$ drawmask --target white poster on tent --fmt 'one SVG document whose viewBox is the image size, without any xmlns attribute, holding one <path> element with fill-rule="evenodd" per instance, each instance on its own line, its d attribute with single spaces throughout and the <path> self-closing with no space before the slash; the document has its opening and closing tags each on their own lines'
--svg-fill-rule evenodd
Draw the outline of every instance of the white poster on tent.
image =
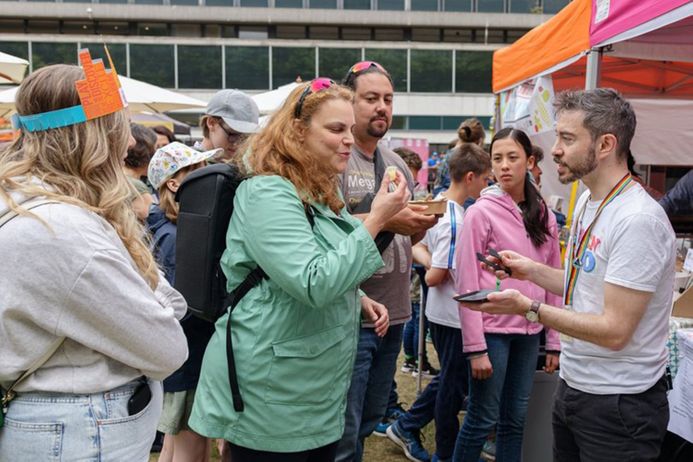
<svg viewBox="0 0 693 462">
<path fill-rule="evenodd" d="M 524 131 L 530 136 L 553 130 L 554 126 L 554 112 L 553 108 L 554 92 L 551 76 L 543 76 L 518 86 L 501 96 L 502 127 L 511 126 Z"/>
</svg>

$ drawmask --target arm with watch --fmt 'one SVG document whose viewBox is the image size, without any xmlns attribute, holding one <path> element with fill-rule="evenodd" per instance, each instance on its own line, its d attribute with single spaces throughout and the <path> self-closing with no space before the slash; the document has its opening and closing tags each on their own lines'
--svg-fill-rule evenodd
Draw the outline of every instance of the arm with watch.
<svg viewBox="0 0 693 462">
<path fill-rule="evenodd" d="M 614 350 L 620 350 L 629 342 L 653 294 L 614 284 L 605 281 L 603 313 L 599 314 L 589 313 L 579 313 L 530 299 L 516 290 L 511 289 L 488 295 L 488 302 L 482 303 L 466 304 L 470 309 L 494 314 L 515 314 L 525 316 L 528 320 L 541 323 L 545 326 L 572 337 Z M 536 262 L 513 251 L 501 251 L 502 264 L 512 269 L 513 277 L 532 282 L 556 294 L 563 292 L 563 270 L 549 267 Z"/>
</svg>

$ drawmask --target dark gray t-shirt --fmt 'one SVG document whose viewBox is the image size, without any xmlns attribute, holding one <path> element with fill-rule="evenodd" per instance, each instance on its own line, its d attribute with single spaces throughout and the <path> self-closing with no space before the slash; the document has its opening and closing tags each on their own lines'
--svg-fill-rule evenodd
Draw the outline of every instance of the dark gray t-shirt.
<svg viewBox="0 0 693 462">
<path fill-rule="evenodd" d="M 372 299 L 385 305 L 389 312 L 390 324 L 395 325 L 404 323 L 411 317 L 411 304 L 409 290 L 409 280 L 412 261 L 411 240 L 409 236 L 395 235 L 394 239 L 382 255 L 385 266 L 379 270 L 369 279 L 361 284 L 361 289 Z M 360 202 L 367 193 L 375 193 L 375 167 L 373 158 L 364 154 L 354 145 L 351 150 L 351 154 L 346 171 L 340 176 L 341 190 L 347 205 L 350 211 Z M 382 156 L 385 167 L 395 166 L 406 176 L 411 192 L 414 188 L 414 182 L 411 173 L 404 161 L 394 152 L 379 145 L 376 155 Z M 372 323 L 364 323 L 364 327 L 373 327 Z"/>
</svg>

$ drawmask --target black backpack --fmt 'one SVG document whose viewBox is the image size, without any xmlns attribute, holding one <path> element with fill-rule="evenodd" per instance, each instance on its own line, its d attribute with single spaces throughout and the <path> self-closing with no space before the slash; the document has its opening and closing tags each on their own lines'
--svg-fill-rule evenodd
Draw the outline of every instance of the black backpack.
<svg viewBox="0 0 693 462">
<path fill-rule="evenodd" d="M 179 212 L 177 222 L 175 287 L 186 299 L 190 314 L 213 323 L 228 310 L 232 311 L 247 292 L 269 276 L 258 266 L 230 293 L 226 290 L 227 280 L 221 268 L 220 259 L 226 247 L 226 235 L 233 212 L 233 203 L 237 188 L 245 178 L 235 165 L 221 163 L 207 166 L 190 173 L 181 184 L 176 194 L 176 199 L 179 203 Z M 229 315 L 226 332 L 226 345 L 229 379 L 235 411 L 242 412 L 244 406 L 239 390 L 235 369 L 231 337 L 231 324 Z M 315 225 L 311 206 L 306 206 L 306 215 L 311 226 Z"/>
</svg>

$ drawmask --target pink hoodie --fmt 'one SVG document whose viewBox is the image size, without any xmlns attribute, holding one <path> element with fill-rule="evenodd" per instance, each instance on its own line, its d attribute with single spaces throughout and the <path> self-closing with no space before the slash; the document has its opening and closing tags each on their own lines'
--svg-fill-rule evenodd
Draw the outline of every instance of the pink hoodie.
<svg viewBox="0 0 693 462">
<path fill-rule="evenodd" d="M 512 250 L 530 258 L 553 267 L 560 267 L 561 263 L 556 221 L 553 213 L 549 213 L 549 227 L 550 235 L 545 243 L 538 248 L 533 245 L 524 227 L 522 216 L 518 207 L 509 195 L 496 186 L 485 189 L 477 202 L 466 210 L 460 242 L 456 255 L 457 273 L 457 291 L 461 294 L 482 289 L 495 289 L 496 279 L 492 273 L 482 270 L 476 256 L 477 251 L 488 256 L 487 248 L 493 248 L 499 251 Z M 515 334 L 535 334 L 541 331 L 543 327 L 540 323 L 533 323 L 518 315 L 493 315 L 474 311 L 459 305 L 460 319 L 465 353 L 485 350 L 487 348 L 484 333 Z M 562 306 L 562 298 L 549 292 L 530 282 L 510 278 L 501 282 L 501 290 L 514 288 L 530 298 L 555 306 Z M 558 332 L 548 328 L 546 349 L 560 351 Z"/>
</svg>

